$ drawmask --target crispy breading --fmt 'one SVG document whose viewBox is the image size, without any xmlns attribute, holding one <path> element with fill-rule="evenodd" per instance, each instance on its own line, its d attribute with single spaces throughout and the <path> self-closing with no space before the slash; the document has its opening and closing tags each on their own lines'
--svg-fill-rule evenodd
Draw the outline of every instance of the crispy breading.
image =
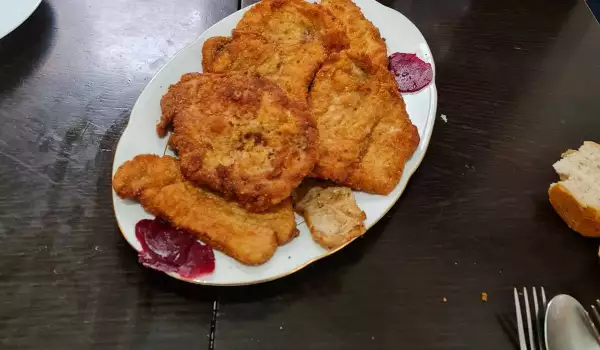
<svg viewBox="0 0 600 350">
<path fill-rule="evenodd" d="M 164 120 L 173 120 L 174 131 L 168 143 L 178 152 L 183 174 L 187 178 L 221 193 L 227 198 L 236 200 L 247 209 L 257 212 L 264 211 L 290 196 L 293 189 L 311 172 L 316 160 L 316 143 L 317 135 L 306 104 L 292 101 L 280 87 L 263 79 L 240 74 L 206 74 L 193 73 L 184 75 L 179 83 L 172 85 L 162 99 L 163 115 Z"/>
<path fill-rule="evenodd" d="M 176 183 L 185 181 L 176 158 L 168 157 L 159 158 L 157 155 L 139 155 L 135 157 L 134 161 L 127 162 L 120 167 L 114 177 L 112 184 L 115 191 L 121 198 L 135 198 L 140 195 L 143 190 L 150 188 L 159 188 Z"/>
<path fill-rule="evenodd" d="M 374 64 L 382 66 L 387 68 L 388 64 L 387 46 L 378 29 L 373 23 L 366 19 L 361 10 L 352 0 L 323 0 L 320 5 L 329 10 L 344 26 L 350 43 L 349 50 L 366 53 L 370 57 Z"/>
<path fill-rule="evenodd" d="M 366 229 L 363 222 L 366 218 L 365 214 L 357 205 L 351 189 L 347 187 L 317 187 L 310 188 L 306 194 L 296 204 L 296 208 L 304 217 L 314 240 L 326 249 L 333 249 L 341 246 L 366 232 Z"/>
<path fill-rule="evenodd" d="M 294 99 L 306 101 L 309 86 L 317 70 L 327 56 L 327 52 L 324 46 L 315 41 L 288 45 L 278 44 L 256 34 L 235 34 L 231 37 L 215 37 L 207 39 L 203 46 L 203 71 L 209 73 L 241 72 L 268 79 L 281 87 Z"/>
<path fill-rule="evenodd" d="M 351 188 L 377 194 L 388 194 L 396 187 L 402 175 L 405 163 L 409 160 L 419 145 L 420 139 L 417 128 L 412 124 L 406 111 L 404 101 L 392 81 L 384 85 L 385 89 L 382 93 L 388 96 L 382 116 L 369 135 L 368 145 L 360 160 L 355 166 L 344 183 Z"/>
<path fill-rule="evenodd" d="M 270 41 L 286 45 L 304 44 L 311 42 L 316 42 L 322 45 L 330 52 L 335 52 L 347 48 L 348 44 L 348 38 L 342 25 L 329 11 L 319 4 L 312 3 L 302 0 L 262 0 L 245 13 L 234 30 L 234 34 L 241 33 L 261 35 Z"/>
<path fill-rule="evenodd" d="M 263 0 L 247 11 L 232 33 L 232 37 L 216 37 L 208 39 L 203 45 L 203 71 L 210 73 L 220 73 L 233 71 L 247 73 L 268 79 L 281 87 L 294 99 L 306 101 L 308 89 L 316 72 L 329 53 L 348 48 L 348 38 L 340 21 L 334 18 L 332 14 L 320 5 L 300 0 Z"/>
<path fill-rule="evenodd" d="M 237 203 L 228 201 L 216 194 L 201 188 L 184 179 L 181 173 L 177 159 L 167 156 L 160 157 L 156 155 L 139 155 L 120 166 L 113 179 L 113 188 L 121 198 L 137 198 L 147 211 L 170 222 L 174 226 L 192 232 L 204 242 L 245 264 L 254 265 L 265 263 L 273 255 L 278 245 L 286 243 L 298 234 L 295 224 L 295 219 L 290 199 L 285 200 L 267 212 L 261 214 L 251 213 L 240 207 Z"/>
<path fill-rule="evenodd" d="M 309 103 L 319 134 L 318 161 L 313 171 L 313 175 L 320 178 L 328 179 L 355 189 L 378 194 L 388 194 L 396 185 L 401 177 L 405 162 L 409 159 L 419 143 L 418 132 L 408 117 L 402 97 L 397 91 L 394 79 L 386 68 L 373 64 L 367 54 L 344 51 L 328 58 L 317 74 L 309 94 Z"/>
</svg>

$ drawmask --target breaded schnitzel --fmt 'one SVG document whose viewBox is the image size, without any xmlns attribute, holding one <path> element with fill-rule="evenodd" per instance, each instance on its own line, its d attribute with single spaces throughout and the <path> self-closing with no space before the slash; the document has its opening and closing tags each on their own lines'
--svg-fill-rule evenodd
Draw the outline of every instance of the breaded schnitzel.
<svg viewBox="0 0 600 350">
<path fill-rule="evenodd" d="M 370 57 L 374 64 L 382 66 L 387 68 L 388 64 L 387 46 L 379 31 L 369 20 L 365 18 L 360 8 L 351 0 L 322 0 L 321 5 L 332 13 L 344 26 L 350 43 L 349 50 L 366 53 Z"/>
<path fill-rule="evenodd" d="M 290 45 L 280 44 L 268 40 L 260 35 L 252 34 L 235 34 L 231 37 L 214 37 L 207 39 L 203 46 L 203 71 L 209 73 L 241 72 L 268 79 L 281 87 L 294 99 L 306 101 L 309 86 L 317 70 L 327 56 L 327 49 L 322 45 L 315 41 Z"/>
<path fill-rule="evenodd" d="M 297 234 L 291 200 L 287 199 L 267 212 L 260 214 L 250 213 L 235 203 L 224 199 L 220 196 L 196 186 L 185 180 L 181 172 L 177 159 L 167 156 L 160 157 L 156 155 L 139 155 L 120 166 L 113 179 L 113 188 L 119 196 L 125 199 L 136 197 L 147 211 L 166 220 L 176 227 L 190 231 L 199 237 L 203 242 L 245 264 L 254 265 L 265 263 L 273 255 L 278 245 L 284 244 L 294 238 Z"/>
<path fill-rule="evenodd" d="M 395 83 L 390 75 L 389 81 L 384 86 L 383 95 L 387 95 L 383 110 L 383 115 L 370 132 L 368 145 L 359 162 L 355 165 L 345 183 L 351 188 L 377 194 L 388 194 L 396 187 L 403 172 L 405 163 L 409 160 L 419 145 L 420 139 L 416 126 L 412 124 L 407 113 L 403 98 L 398 91 Z"/>
<path fill-rule="evenodd" d="M 409 120 L 402 97 L 397 91 L 395 81 L 386 68 L 373 64 L 367 54 L 343 51 L 328 58 L 316 76 L 309 94 L 309 104 L 319 132 L 318 161 L 313 171 L 313 176 L 331 180 L 339 184 L 347 185 L 354 189 L 379 194 L 387 194 L 392 191 L 400 179 L 405 164 L 419 144 L 418 130 Z"/>
<path fill-rule="evenodd" d="M 268 79 L 283 88 L 292 98 L 305 101 L 310 84 L 316 72 L 329 53 L 347 48 L 348 42 L 344 27 L 326 10 L 321 5 L 307 2 L 303 0 L 263 0 L 250 9 L 240 21 L 230 37 L 214 37 L 207 40 L 203 47 L 203 71 L 210 73 L 220 73 L 232 71 L 247 73 Z"/>
<path fill-rule="evenodd" d="M 280 87 L 264 79 L 238 74 L 207 74 L 191 73 L 184 75 L 179 83 L 172 85 L 162 99 L 161 103 L 163 114 L 159 129 L 173 121 L 174 131 L 168 143 L 178 152 L 183 174 L 186 178 L 219 192 L 229 199 L 235 199 L 246 209 L 256 212 L 264 211 L 289 197 L 293 189 L 311 172 L 316 160 L 316 130 L 311 120 L 306 104 L 292 101 Z"/>
<path fill-rule="evenodd" d="M 319 4 L 312 3 L 302 0 L 262 0 L 246 12 L 235 28 L 234 33 L 240 33 L 260 35 L 264 37 L 269 41 L 285 45 L 306 44 L 314 41 L 325 47 L 327 51 L 334 52 L 347 48 L 348 44 L 348 39 L 340 22 L 334 18 L 332 14 Z"/>
</svg>

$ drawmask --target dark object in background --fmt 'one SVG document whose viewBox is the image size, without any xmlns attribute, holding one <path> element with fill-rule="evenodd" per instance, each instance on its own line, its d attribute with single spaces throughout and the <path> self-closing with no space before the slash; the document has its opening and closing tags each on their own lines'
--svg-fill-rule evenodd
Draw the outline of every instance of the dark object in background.
<svg viewBox="0 0 600 350">
<path fill-rule="evenodd" d="M 586 0 L 586 2 L 588 6 L 594 15 L 597 21 L 600 23 L 600 0 Z"/>
</svg>

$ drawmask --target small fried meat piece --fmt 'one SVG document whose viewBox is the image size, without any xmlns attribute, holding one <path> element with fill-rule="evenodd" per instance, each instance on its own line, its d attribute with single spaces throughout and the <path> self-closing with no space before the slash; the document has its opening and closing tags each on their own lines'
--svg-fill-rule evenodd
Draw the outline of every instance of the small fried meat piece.
<svg viewBox="0 0 600 350">
<path fill-rule="evenodd" d="M 365 214 L 357 205 L 352 192 L 348 187 L 313 187 L 308 191 L 296 205 L 296 208 L 305 218 L 314 240 L 326 249 L 334 249 L 364 234 L 366 230 L 363 222 L 366 218 Z"/>
</svg>

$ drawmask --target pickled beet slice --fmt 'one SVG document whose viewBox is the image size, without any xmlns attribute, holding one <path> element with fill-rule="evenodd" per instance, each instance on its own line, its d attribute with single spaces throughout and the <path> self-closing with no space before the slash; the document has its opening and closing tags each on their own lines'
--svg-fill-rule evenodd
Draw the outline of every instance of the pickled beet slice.
<svg viewBox="0 0 600 350">
<path fill-rule="evenodd" d="M 399 91 L 404 93 L 409 92 L 415 92 L 419 91 L 431 83 L 433 76 L 433 71 L 431 65 L 418 58 L 416 54 L 406 53 L 401 53 L 397 52 L 392 54 L 389 59 L 389 69 L 395 77 Z"/>
<path fill-rule="evenodd" d="M 145 266 L 154 269 L 165 272 L 176 272 L 185 278 L 192 278 L 213 272 L 215 267 L 214 253 L 212 248 L 197 241 L 194 235 L 184 230 L 178 229 L 159 219 L 150 220 L 145 219 L 139 221 L 136 225 L 136 235 L 142 246 L 142 250 L 138 256 L 139 262 Z"/>
</svg>

